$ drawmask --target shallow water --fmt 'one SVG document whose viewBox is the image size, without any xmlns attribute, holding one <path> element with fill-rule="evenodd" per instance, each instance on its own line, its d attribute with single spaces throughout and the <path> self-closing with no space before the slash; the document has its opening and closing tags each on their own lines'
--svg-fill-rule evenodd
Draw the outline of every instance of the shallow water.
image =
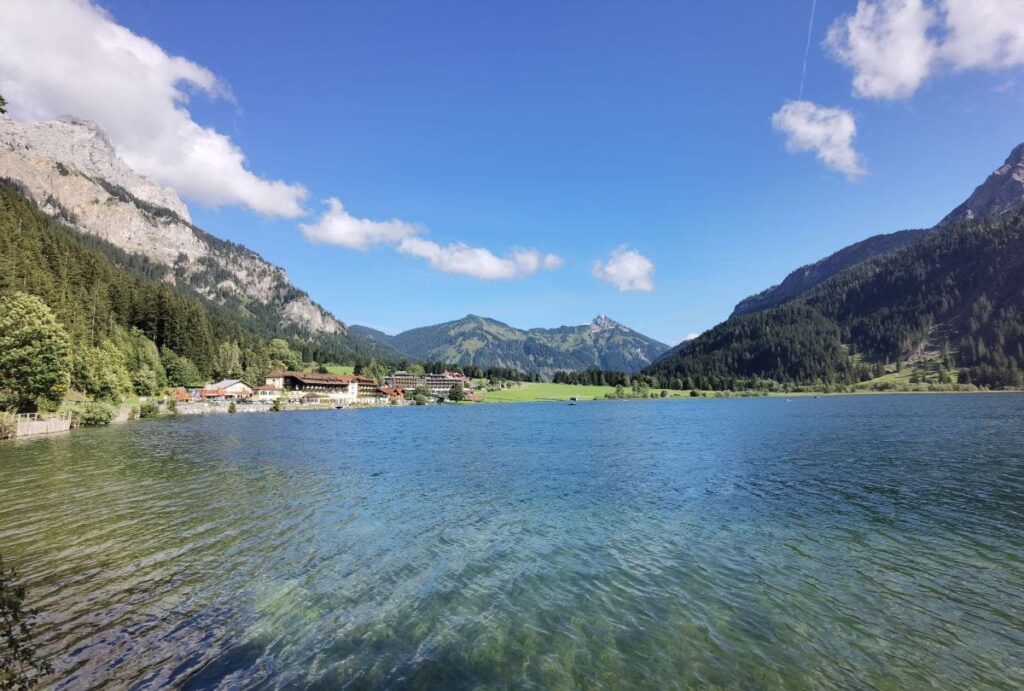
<svg viewBox="0 0 1024 691">
<path fill-rule="evenodd" d="M 556 404 L 490 405 L 241 415 L 147 421 L 0 446 L 0 549 L 29 582 L 31 601 L 44 611 L 39 634 L 59 687 L 252 687 L 666 687 L 795 688 L 1021 687 L 1024 672 L 1024 395 L 932 395 Z"/>
</svg>

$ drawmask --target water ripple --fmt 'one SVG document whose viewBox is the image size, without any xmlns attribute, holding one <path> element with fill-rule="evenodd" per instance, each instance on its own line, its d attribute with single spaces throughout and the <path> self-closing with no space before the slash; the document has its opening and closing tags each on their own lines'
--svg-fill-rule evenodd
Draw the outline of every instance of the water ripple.
<svg viewBox="0 0 1024 691">
<path fill-rule="evenodd" d="M 144 422 L 0 447 L 0 548 L 25 578 L 42 613 L 38 642 L 57 669 L 55 688 L 339 688 L 587 687 L 682 688 L 1019 687 L 1024 685 L 1024 396 L 909 396 L 808 399 L 492 406 L 240 416 Z"/>
</svg>

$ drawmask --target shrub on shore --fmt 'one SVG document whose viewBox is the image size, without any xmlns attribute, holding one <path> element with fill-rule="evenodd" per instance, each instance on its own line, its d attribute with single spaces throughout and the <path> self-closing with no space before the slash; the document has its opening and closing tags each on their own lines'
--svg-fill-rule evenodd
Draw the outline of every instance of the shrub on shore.
<svg viewBox="0 0 1024 691">
<path fill-rule="evenodd" d="M 159 414 L 159 405 L 154 401 L 147 401 L 140 404 L 139 411 L 139 418 L 156 418 Z"/>
<path fill-rule="evenodd" d="M 113 407 L 107 404 L 98 402 L 89 402 L 76 406 L 72 412 L 72 416 L 75 427 L 93 427 L 109 425 L 115 415 L 115 411 Z"/>
</svg>

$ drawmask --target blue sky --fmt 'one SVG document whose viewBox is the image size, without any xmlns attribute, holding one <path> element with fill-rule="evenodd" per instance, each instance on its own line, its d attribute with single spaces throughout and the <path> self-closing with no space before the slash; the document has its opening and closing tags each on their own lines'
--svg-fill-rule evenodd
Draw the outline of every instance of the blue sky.
<svg viewBox="0 0 1024 691">
<path fill-rule="evenodd" d="M 524 327 L 585 323 L 601 312 L 668 343 L 725 319 L 737 301 L 778 281 L 791 270 L 871 234 L 932 225 L 970 193 L 1024 137 L 1024 28 L 981 26 L 958 1 L 817 2 L 802 98 L 838 133 L 840 163 L 824 164 L 812 151 L 791 151 L 786 140 L 818 134 L 773 123 L 773 115 L 798 96 L 812 2 L 487 2 L 245 3 L 102 1 L 108 20 L 213 73 L 231 97 L 196 90 L 183 108 L 195 123 L 229 137 L 258 177 L 304 186 L 303 213 L 254 212 L 256 201 L 205 206 L 179 184 L 198 226 L 252 248 L 286 269 L 294 282 L 345 321 L 396 331 L 476 313 Z M 364 228 L 390 237 L 361 251 L 337 244 L 311 243 L 299 227 L 318 223 L 328 198 L 338 198 L 352 218 L 399 223 Z M 529 275 L 488 280 L 438 270 L 452 242 L 506 256 L 515 247 L 539 251 L 515 272 Z M 852 38 L 877 39 L 865 13 L 871 8 L 908 35 L 884 41 L 921 60 L 893 75 L 869 53 L 855 53 Z M 654 266 L 627 291 L 594 276 L 593 265 L 624 245 Z M 935 46 L 915 44 L 914 21 L 938 41 Z M 1017 0 L 978 0 L 1012 16 Z M 830 27 L 847 32 L 825 45 Z M 856 133 L 843 142 L 842 128 L 855 123 Z"/>
</svg>

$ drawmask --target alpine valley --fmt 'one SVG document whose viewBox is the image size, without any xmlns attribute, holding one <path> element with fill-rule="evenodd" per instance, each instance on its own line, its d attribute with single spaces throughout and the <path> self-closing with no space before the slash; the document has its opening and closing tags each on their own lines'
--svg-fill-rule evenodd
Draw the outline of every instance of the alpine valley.
<svg viewBox="0 0 1024 691">
<path fill-rule="evenodd" d="M 1024 143 L 962 203 L 933 228 L 871 237 L 790 274 L 777 286 L 742 301 L 729 319 L 644 370 L 647 375 L 680 388 L 724 389 L 783 386 L 842 387 L 874 381 L 873 388 L 884 389 L 904 379 L 911 383 L 975 385 L 992 388 L 1020 388 L 1024 363 L 1024 193 Z"/>
<path fill-rule="evenodd" d="M 558 370 L 606 369 L 632 373 L 653 363 L 669 347 L 602 316 L 584 326 L 521 330 L 494 320 L 476 316 L 389 336 L 365 327 L 349 327 L 292 284 L 284 271 L 242 245 L 222 240 L 195 226 L 178 194 L 133 171 L 118 155 L 109 138 L 97 124 L 67 115 L 50 122 L 19 122 L 0 114 L 0 177 L 2 184 L 0 251 L 0 294 L 29 289 L 48 304 L 71 330 L 83 360 L 75 385 L 86 385 L 88 376 L 97 377 L 102 354 L 135 350 L 146 340 L 176 363 L 183 357 L 186 374 L 170 375 L 170 384 L 195 383 L 209 377 L 245 376 L 260 382 L 268 368 L 315 362 L 355 363 L 375 360 L 395 364 L 411 360 L 512 369 L 548 377 Z M 163 383 L 165 367 L 155 353 L 145 359 L 133 354 L 108 378 L 127 382 L 144 369 Z"/>
</svg>

